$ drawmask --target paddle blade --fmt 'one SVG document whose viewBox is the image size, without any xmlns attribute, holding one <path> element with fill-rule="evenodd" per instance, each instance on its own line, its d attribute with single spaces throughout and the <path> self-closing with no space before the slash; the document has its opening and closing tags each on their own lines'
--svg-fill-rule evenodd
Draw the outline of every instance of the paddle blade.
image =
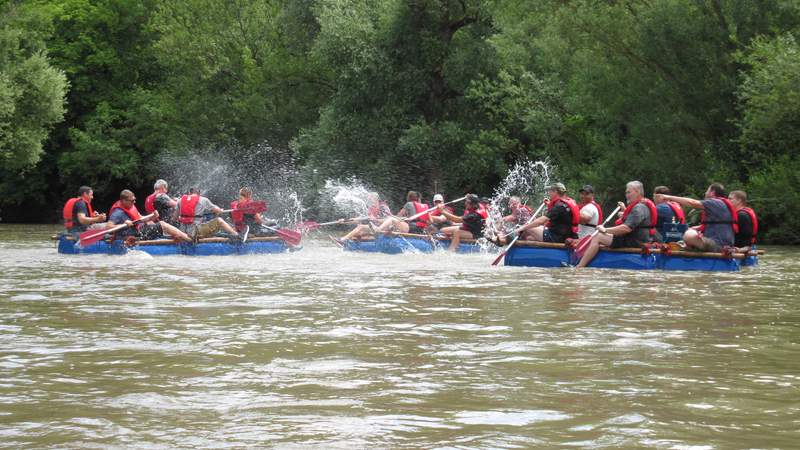
<svg viewBox="0 0 800 450">
<path fill-rule="evenodd" d="M 101 240 L 108 231 L 104 229 L 102 230 L 91 230 L 84 232 L 79 235 L 79 239 L 78 243 L 81 247 L 85 247 L 97 242 Z"/>
<path fill-rule="evenodd" d="M 491 264 L 493 266 L 495 266 L 499 264 L 499 263 L 505 256 L 508 252 L 508 249 L 502 251 Z"/>
<path fill-rule="evenodd" d="M 594 234 L 590 235 L 587 235 L 580 239 L 577 244 L 573 253 L 576 258 L 580 260 L 591 242 L 592 238 Z"/>
<path fill-rule="evenodd" d="M 277 235 L 288 244 L 292 246 L 296 246 L 300 244 L 302 237 L 302 233 L 292 230 L 283 228 L 276 230 Z"/>
<path fill-rule="evenodd" d="M 233 211 L 240 212 L 243 214 L 258 214 L 267 211 L 267 205 L 266 201 L 253 201 L 246 203 Z"/>
</svg>

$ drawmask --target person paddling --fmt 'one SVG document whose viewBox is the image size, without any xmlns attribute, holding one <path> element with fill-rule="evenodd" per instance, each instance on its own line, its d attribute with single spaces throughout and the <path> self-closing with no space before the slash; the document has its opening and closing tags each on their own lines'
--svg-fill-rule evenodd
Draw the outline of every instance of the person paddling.
<svg viewBox="0 0 800 450">
<path fill-rule="evenodd" d="M 158 179 L 154 184 L 154 192 L 145 199 L 145 211 L 147 215 L 157 211 L 160 220 L 165 221 L 172 225 L 177 224 L 177 218 L 175 213 L 178 201 L 179 200 L 171 198 L 168 194 L 168 183 L 162 179 Z"/>
<path fill-rule="evenodd" d="M 734 237 L 738 230 L 738 215 L 734 206 L 728 199 L 723 185 L 719 183 L 712 183 L 705 192 L 704 199 L 700 200 L 663 194 L 654 195 L 657 201 L 672 201 L 681 205 L 701 210 L 701 225 L 689 229 L 684 233 L 683 240 L 688 248 L 708 252 L 718 252 L 727 247 L 732 247 L 734 243 Z"/>
<path fill-rule="evenodd" d="M 360 237 L 371 235 L 373 226 L 377 226 L 383 223 L 384 220 L 392 215 L 389 206 L 382 200 L 377 192 L 370 192 L 367 197 L 367 216 L 354 218 L 345 220 L 346 219 L 339 220 L 340 223 L 344 223 L 356 221 L 361 222 L 357 226 L 342 238 L 338 239 L 332 238 L 338 244 L 343 246 L 343 241 L 360 238 Z"/>
<path fill-rule="evenodd" d="M 737 219 L 739 231 L 735 234 L 734 245 L 739 252 L 748 252 L 756 243 L 756 238 L 758 231 L 758 219 L 756 213 L 747 205 L 747 194 L 740 190 L 730 191 L 728 198 L 737 211 Z"/>
<path fill-rule="evenodd" d="M 454 209 L 449 205 L 445 205 L 444 206 L 445 200 L 442 194 L 437 194 L 433 196 L 433 204 L 437 209 L 429 213 L 430 224 L 426 230 L 432 234 L 441 231 L 443 228 L 454 225 L 443 213 L 446 212 L 453 214 L 455 213 Z M 441 213 L 438 208 L 440 205 L 444 205 L 442 210 Z"/>
<path fill-rule="evenodd" d="M 580 223 L 578 229 L 578 239 L 582 238 L 593 233 L 598 225 L 603 223 L 604 217 L 601 206 L 595 200 L 593 185 L 586 184 L 579 190 L 580 202 Z"/>
<path fill-rule="evenodd" d="M 442 203 L 437 208 L 437 214 L 442 215 L 452 222 L 461 225 L 456 225 L 444 228 L 440 231 L 446 236 L 452 240 L 448 250 L 455 252 L 458 249 L 461 239 L 477 239 L 482 235 L 483 229 L 487 215 L 487 211 L 480 207 L 480 199 L 477 195 L 471 194 L 467 194 L 465 200 L 465 208 L 462 216 L 458 216 L 446 211 Z"/>
<path fill-rule="evenodd" d="M 248 213 L 247 209 L 248 205 L 253 205 L 253 195 L 252 190 L 248 187 L 242 187 L 239 191 L 239 198 L 230 204 L 231 212 L 231 219 L 237 232 L 242 233 L 249 228 L 249 234 L 253 236 L 271 236 L 275 234 L 274 228 L 278 224 L 274 221 L 268 221 L 258 212 L 253 211 Z M 260 202 L 264 205 L 261 209 L 266 209 L 266 202 Z"/>
<path fill-rule="evenodd" d="M 644 185 L 638 181 L 627 182 L 625 193 L 627 202 L 627 206 L 614 227 L 605 228 L 602 224 L 596 227 L 597 232 L 592 238 L 576 267 L 581 268 L 587 266 L 597 254 L 602 247 L 619 248 L 637 248 L 652 241 L 654 235 L 657 216 L 655 204 L 644 196 Z"/>
<path fill-rule="evenodd" d="M 215 205 L 206 197 L 202 196 L 198 188 L 191 188 L 187 194 L 182 196 L 178 203 L 176 212 L 178 216 L 180 230 L 192 236 L 194 242 L 201 238 L 211 237 L 221 229 L 234 238 L 241 239 L 239 233 L 229 224 L 219 217 L 214 217 L 209 220 L 203 220 L 208 216 L 217 216 L 222 213 L 223 209 Z"/>
<path fill-rule="evenodd" d="M 544 242 L 563 243 L 567 238 L 576 238 L 580 217 L 580 209 L 576 202 L 566 195 L 566 187 L 561 183 L 554 183 L 545 190 L 548 197 L 546 212 L 541 216 L 531 221 L 517 230 L 521 238 Z M 493 242 L 500 246 L 506 245 L 509 236 L 499 234 Z"/>
<path fill-rule="evenodd" d="M 397 215 L 399 217 L 388 217 L 378 228 L 378 232 L 392 232 L 422 234 L 427 226 L 429 221 L 429 214 L 426 213 L 412 221 L 406 221 L 402 219 L 405 217 L 410 217 L 424 212 L 429 209 L 429 205 L 421 202 L 421 197 L 419 192 L 411 190 L 407 192 L 406 202 Z"/>
<path fill-rule="evenodd" d="M 78 191 L 78 196 L 68 200 L 63 208 L 62 213 L 65 228 L 67 232 L 75 234 L 80 233 L 89 229 L 96 229 L 105 228 L 105 223 L 107 218 L 106 214 L 95 212 L 92 207 L 93 189 L 88 186 L 81 186 Z"/>
<path fill-rule="evenodd" d="M 128 228 L 118 231 L 117 236 L 122 238 L 130 236 L 144 240 L 150 240 L 162 238 L 166 235 L 177 241 L 191 242 L 192 240 L 188 235 L 180 230 L 164 221 L 141 223 L 133 223 L 142 217 L 135 204 L 135 197 L 132 191 L 126 189 L 121 191 L 119 200 L 113 204 L 109 212 L 109 220 L 107 223 L 107 228 L 112 228 L 117 225 L 127 224 Z M 159 212 L 155 211 L 157 218 Z"/>
</svg>

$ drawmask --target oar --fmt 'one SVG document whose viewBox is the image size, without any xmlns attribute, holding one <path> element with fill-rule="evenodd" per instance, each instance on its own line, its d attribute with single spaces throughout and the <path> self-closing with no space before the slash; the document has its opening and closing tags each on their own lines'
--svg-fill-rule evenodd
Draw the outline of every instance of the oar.
<svg viewBox="0 0 800 450">
<path fill-rule="evenodd" d="M 124 222 L 123 224 L 118 225 L 111 228 L 96 230 L 90 230 L 80 234 L 78 243 L 81 247 L 85 247 L 94 243 L 102 239 L 103 236 L 108 233 L 112 233 L 128 227 Z M 157 214 L 153 213 L 142 217 L 132 222 L 134 223 L 151 220 Z"/>
<path fill-rule="evenodd" d="M 522 234 L 517 233 L 513 240 L 509 243 L 506 247 L 491 264 L 492 266 L 496 266 L 503 258 L 508 252 L 519 238 Z M 529 219 L 526 223 L 514 229 L 513 231 L 516 232 L 533 221 L 546 204 L 547 203 L 543 202 L 539 207 Z"/>
<path fill-rule="evenodd" d="M 222 210 L 221 213 L 228 213 L 236 211 L 240 211 L 244 214 L 256 214 L 267 211 L 267 205 L 266 201 L 253 201 L 249 202 L 242 206 L 234 209 L 230 209 Z"/>
<path fill-rule="evenodd" d="M 314 221 L 305 221 L 295 226 L 295 230 L 306 231 L 310 231 L 315 230 L 321 227 L 326 226 L 337 224 L 342 224 L 349 223 L 360 220 L 362 220 L 365 218 L 359 217 L 360 218 L 340 219 L 340 220 L 321 223 L 318 223 Z"/>
<path fill-rule="evenodd" d="M 263 227 L 267 228 L 276 232 L 278 236 L 288 244 L 294 247 L 300 244 L 302 237 L 301 233 L 293 230 L 282 228 L 280 229 L 262 225 Z"/>
<path fill-rule="evenodd" d="M 574 253 L 578 260 L 580 260 L 588 247 L 592 239 L 600 230 L 596 230 L 591 234 L 583 237 L 579 241 L 575 248 Z M 610 214 L 609 214 L 601 225 L 605 225 L 610 219 L 616 215 L 620 208 L 619 206 Z"/>
<path fill-rule="evenodd" d="M 403 220 L 407 221 L 411 221 L 416 219 L 436 209 L 440 206 L 443 206 L 461 201 L 467 198 L 465 196 L 458 199 L 453 200 L 442 204 L 443 205 L 434 206 L 424 211 L 403 219 Z"/>
</svg>

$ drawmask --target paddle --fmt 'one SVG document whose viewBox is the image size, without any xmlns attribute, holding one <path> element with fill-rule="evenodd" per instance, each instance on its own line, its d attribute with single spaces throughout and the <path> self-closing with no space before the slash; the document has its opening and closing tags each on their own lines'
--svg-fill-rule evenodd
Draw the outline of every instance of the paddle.
<svg viewBox="0 0 800 450">
<path fill-rule="evenodd" d="M 457 199 L 444 203 L 441 205 L 434 206 L 422 212 L 416 214 L 412 216 L 405 218 L 401 218 L 405 221 L 411 221 L 416 219 L 436 209 L 440 206 L 443 206 L 461 201 L 467 198 L 465 196 L 458 199 Z"/>
<path fill-rule="evenodd" d="M 221 213 L 228 213 L 236 211 L 245 214 L 256 214 L 267 211 L 267 205 L 266 201 L 252 201 L 234 209 L 230 209 L 222 210 Z"/>
<path fill-rule="evenodd" d="M 123 223 L 110 228 L 95 230 L 90 230 L 80 234 L 78 243 L 81 247 L 85 247 L 94 243 L 102 239 L 105 234 L 118 231 L 128 227 L 128 224 Z M 135 223 L 149 220 L 155 217 L 156 213 L 153 213 L 133 221 Z"/>
<path fill-rule="evenodd" d="M 522 235 L 518 233 L 514 238 L 490 265 L 495 266 L 499 263 L 512 247 L 519 238 Z M 539 207 L 529 219 L 526 223 L 514 229 L 513 232 L 516 232 L 533 221 L 547 203 L 543 202 Z"/>
<path fill-rule="evenodd" d="M 304 232 L 315 230 L 321 227 L 326 226 L 337 224 L 343 224 L 350 223 L 356 221 L 362 220 L 365 218 L 353 218 L 349 219 L 340 219 L 340 220 L 321 223 L 318 223 L 314 221 L 306 221 L 302 222 L 295 226 L 295 229 Z"/>
<path fill-rule="evenodd" d="M 578 260 L 580 260 L 588 247 L 592 239 L 600 230 L 596 230 L 591 234 L 585 236 L 579 240 L 575 248 L 574 253 Z M 602 224 L 600 224 L 604 226 L 611 218 L 615 216 L 621 207 L 619 205 L 612 213 L 608 215 Z"/>
<path fill-rule="evenodd" d="M 280 229 L 262 225 L 265 228 L 267 228 L 276 232 L 278 236 L 288 244 L 294 247 L 300 244 L 302 237 L 301 233 L 293 230 L 282 228 Z"/>
</svg>

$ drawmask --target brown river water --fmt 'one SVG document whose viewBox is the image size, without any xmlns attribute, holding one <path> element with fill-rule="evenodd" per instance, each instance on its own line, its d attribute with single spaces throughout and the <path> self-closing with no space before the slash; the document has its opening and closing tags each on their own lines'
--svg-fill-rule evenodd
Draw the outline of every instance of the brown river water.
<svg viewBox="0 0 800 450">
<path fill-rule="evenodd" d="M 220 447 L 372 449 L 609 448 L 715 449 L 800 447 L 800 261 L 795 247 L 768 247 L 759 267 L 736 273 L 656 272 L 489 267 L 492 255 L 385 255 L 345 253 L 320 238 L 308 241 L 302 251 L 290 254 L 235 257 L 66 256 L 58 254 L 49 238 L 56 226 L 0 225 L 0 448 L 199 448 Z"/>
</svg>

